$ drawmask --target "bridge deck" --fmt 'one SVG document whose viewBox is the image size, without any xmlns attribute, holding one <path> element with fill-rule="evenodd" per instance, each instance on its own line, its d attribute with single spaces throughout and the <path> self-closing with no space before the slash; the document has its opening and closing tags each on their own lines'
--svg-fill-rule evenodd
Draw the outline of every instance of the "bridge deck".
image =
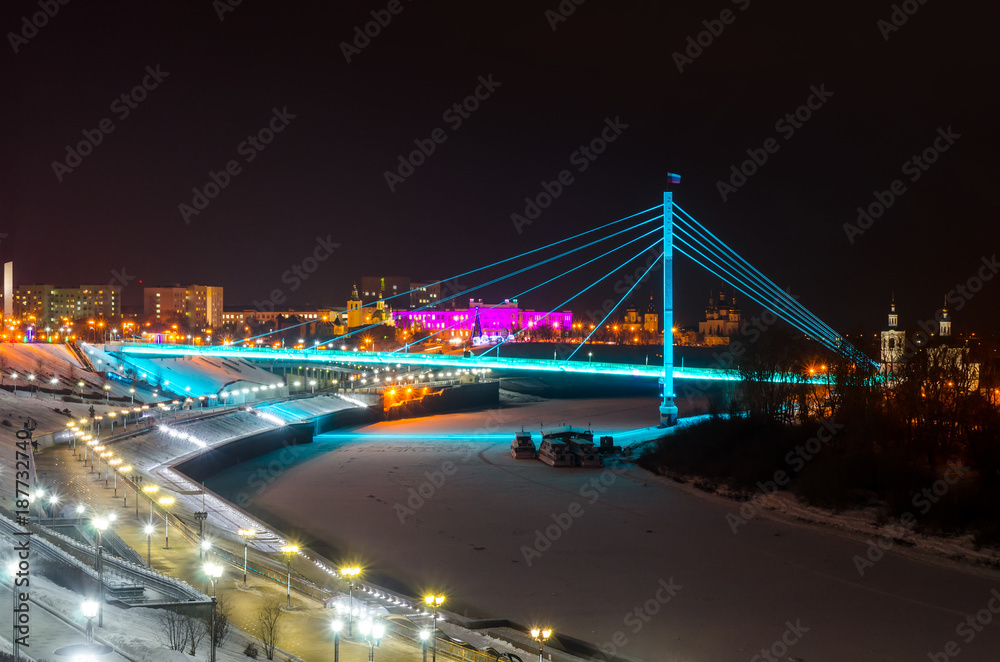
<svg viewBox="0 0 1000 662">
<path fill-rule="evenodd" d="M 269 361 L 282 360 L 303 362 L 380 365 L 416 365 L 434 368 L 508 370 L 578 374 L 613 375 L 647 378 L 659 378 L 663 376 L 663 367 L 631 364 L 483 356 L 469 358 L 451 355 L 389 352 L 363 352 L 332 350 L 250 348 L 227 346 L 148 345 L 122 345 L 114 350 L 126 355 L 146 358 L 192 356 Z M 674 379 L 736 381 L 740 377 L 733 371 L 709 368 L 674 367 Z"/>
</svg>

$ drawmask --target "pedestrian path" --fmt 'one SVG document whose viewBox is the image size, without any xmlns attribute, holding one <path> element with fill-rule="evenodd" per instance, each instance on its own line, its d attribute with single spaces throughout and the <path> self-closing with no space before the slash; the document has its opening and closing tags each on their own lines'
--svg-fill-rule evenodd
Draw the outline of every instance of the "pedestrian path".
<svg viewBox="0 0 1000 662">
<path fill-rule="evenodd" d="M 54 447 L 34 455 L 39 484 L 58 492 L 63 513 L 72 516 L 78 503 L 84 505 L 89 516 L 116 514 L 112 527 L 115 532 L 145 559 L 148 553 L 153 568 L 162 574 L 184 581 L 211 595 L 211 587 L 202 569 L 209 554 L 201 551 L 196 541 L 187 539 L 174 524 L 170 525 L 168 549 L 163 518 L 157 511 L 153 515 L 155 533 L 149 538 L 143 530 L 149 518 L 149 502 L 140 502 L 137 518 L 133 491 L 128 492 L 128 506 L 124 507 L 123 486 L 119 483 L 116 497 L 112 479 L 106 488 L 103 474 L 98 475 L 96 461 L 93 469 L 74 456 L 70 448 Z M 291 609 L 282 613 L 278 648 L 308 662 L 333 660 L 334 641 L 330 626 L 333 614 L 318 601 L 292 591 L 290 599 Z M 286 604 L 286 587 L 251 574 L 244 590 L 242 569 L 224 563 L 224 573 L 216 587 L 218 597 L 232 608 L 231 620 L 242 630 L 259 637 L 256 610 L 271 599 Z M 403 662 L 415 662 L 423 659 L 421 648 L 402 640 L 385 638 L 376 650 L 376 659 Z M 340 659 L 346 662 L 362 662 L 369 659 L 369 648 L 366 642 L 349 640 L 342 635 L 339 648 Z M 211 555 L 213 562 L 218 562 L 218 557 Z M 243 550 L 232 550 L 242 555 Z"/>
</svg>

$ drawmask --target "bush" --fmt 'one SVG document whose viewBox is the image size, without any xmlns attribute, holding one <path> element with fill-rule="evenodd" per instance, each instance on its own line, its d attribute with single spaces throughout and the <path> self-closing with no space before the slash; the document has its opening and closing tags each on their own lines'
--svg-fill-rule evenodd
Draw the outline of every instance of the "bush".
<svg viewBox="0 0 1000 662">
<path fill-rule="evenodd" d="M 259 655 L 259 650 L 254 642 L 249 642 L 244 650 L 244 654 L 252 659 L 257 659 Z"/>
</svg>

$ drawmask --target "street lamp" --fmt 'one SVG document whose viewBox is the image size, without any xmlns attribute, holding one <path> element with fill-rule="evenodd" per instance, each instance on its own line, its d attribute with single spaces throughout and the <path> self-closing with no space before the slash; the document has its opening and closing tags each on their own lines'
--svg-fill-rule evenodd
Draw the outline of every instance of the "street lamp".
<svg viewBox="0 0 1000 662">
<path fill-rule="evenodd" d="M 113 452 L 109 450 L 99 453 L 98 462 L 98 481 L 100 478 L 100 474 L 102 470 L 101 461 L 103 459 L 105 459 L 104 467 L 103 468 L 105 474 L 106 488 L 108 483 L 107 472 L 108 468 L 107 463 L 113 455 Z"/>
<path fill-rule="evenodd" d="M 169 549 L 169 523 L 167 507 L 175 503 L 175 499 L 170 496 L 159 497 L 158 502 L 164 509 L 163 513 L 165 524 L 165 545 L 164 549 Z"/>
<path fill-rule="evenodd" d="M 131 397 L 131 404 L 135 405 L 134 404 L 135 388 L 130 388 L 129 390 Z"/>
<path fill-rule="evenodd" d="M 146 494 L 149 499 L 150 510 L 149 519 L 149 523 L 152 523 L 153 509 L 153 494 L 159 491 L 159 486 L 154 484 L 150 484 L 142 487 L 142 491 Z M 137 500 L 137 507 L 138 505 L 138 498 Z"/>
<path fill-rule="evenodd" d="M 107 461 L 111 472 L 114 473 L 114 497 L 117 498 L 117 468 L 122 462 L 122 458 L 112 458 Z M 106 488 L 107 486 L 107 475 L 106 477 Z"/>
<path fill-rule="evenodd" d="M 552 630 L 550 628 L 540 629 L 536 628 L 531 630 L 530 633 L 533 639 L 539 641 L 539 662 L 542 662 L 543 658 L 543 649 L 544 641 L 548 639 L 552 634 Z"/>
<path fill-rule="evenodd" d="M 89 600 L 82 602 L 81 611 L 83 615 L 87 620 L 86 637 L 87 635 L 87 644 L 89 645 L 93 643 L 93 618 L 98 615 L 99 606 L 96 602 Z"/>
<path fill-rule="evenodd" d="M 244 588 L 247 584 L 248 556 L 248 548 L 249 540 L 253 538 L 256 534 L 255 529 L 239 529 L 237 533 L 244 541 L 244 563 L 243 574 Z"/>
<path fill-rule="evenodd" d="M 436 646 L 437 614 L 438 608 L 442 605 L 445 600 L 445 596 L 441 595 L 428 595 L 424 597 L 425 603 L 433 609 L 433 630 L 434 638 L 432 642 L 432 660 L 436 662 Z"/>
<path fill-rule="evenodd" d="M 109 384 L 105 384 L 104 383 L 103 388 L 105 390 L 106 396 L 106 404 L 110 403 L 109 402 L 109 394 L 111 387 Z"/>
<path fill-rule="evenodd" d="M 299 547 L 295 545 L 285 545 L 280 548 L 282 553 L 286 555 L 287 571 L 287 587 L 286 592 L 287 608 L 290 608 L 290 584 L 291 562 L 293 556 L 299 552 Z"/>
<path fill-rule="evenodd" d="M 98 627 L 103 627 L 103 614 L 104 594 L 103 571 L 103 532 L 110 524 L 108 519 L 104 517 L 99 517 L 92 520 L 92 524 L 97 532 L 98 536 L 97 547 L 97 558 L 99 590 L 98 615 Z"/>
<path fill-rule="evenodd" d="M 341 569 L 341 575 L 348 577 L 349 583 L 349 623 L 348 636 L 352 636 L 353 616 L 354 611 L 353 594 L 354 581 L 356 577 L 360 575 L 361 569 L 360 567 L 346 567 Z"/>
<path fill-rule="evenodd" d="M 216 638 L 215 627 L 216 607 L 217 603 L 216 596 L 216 584 L 218 580 L 222 575 L 223 569 L 221 565 L 213 563 L 205 563 L 204 570 L 206 574 L 212 582 L 213 591 L 212 594 L 212 608 L 209 633 L 211 648 L 211 662 L 216 662 Z"/>
<path fill-rule="evenodd" d="M 427 652 L 427 642 L 430 637 L 430 630 L 422 629 L 419 634 L 421 642 L 423 662 L 426 662 Z"/>
<path fill-rule="evenodd" d="M 117 480 L 117 476 L 119 473 L 123 475 L 123 507 L 127 509 L 127 485 L 126 474 L 130 473 L 133 469 L 132 465 L 128 465 L 123 467 L 118 468 L 116 475 L 115 484 L 115 490 L 116 488 Z"/>
<path fill-rule="evenodd" d="M 359 624 L 359 631 L 365 638 L 369 646 L 369 662 L 374 662 L 374 649 L 380 642 L 385 633 L 385 626 L 380 622 L 373 622 L 370 620 L 366 619 Z"/>
<path fill-rule="evenodd" d="M 151 537 L 155 529 L 155 528 L 151 522 L 144 526 L 143 530 L 147 537 L 147 566 L 151 568 Z"/>
<path fill-rule="evenodd" d="M 342 628 L 342 623 L 339 618 L 333 620 L 331 623 L 331 628 L 334 633 L 334 662 L 339 662 L 339 648 L 340 632 Z"/>
</svg>

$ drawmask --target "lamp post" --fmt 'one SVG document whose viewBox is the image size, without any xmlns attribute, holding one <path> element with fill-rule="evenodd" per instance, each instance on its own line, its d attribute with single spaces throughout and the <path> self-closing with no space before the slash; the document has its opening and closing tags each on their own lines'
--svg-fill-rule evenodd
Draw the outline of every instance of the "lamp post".
<svg viewBox="0 0 1000 662">
<path fill-rule="evenodd" d="M 374 648 L 379 645 L 381 639 L 384 635 L 385 631 L 384 625 L 380 622 L 373 622 L 370 620 L 366 619 L 359 624 L 359 632 L 364 636 L 369 647 L 369 662 L 374 662 Z"/>
<path fill-rule="evenodd" d="M 159 486 L 154 484 L 150 484 L 142 487 L 142 491 L 146 494 L 149 501 L 149 523 L 152 523 L 153 509 L 153 494 L 159 491 Z M 137 509 L 138 507 L 138 498 L 137 500 Z"/>
<path fill-rule="evenodd" d="M 109 394 L 111 387 L 109 384 L 105 384 L 104 383 L 103 388 L 105 390 L 106 396 L 106 404 L 109 404 Z"/>
<path fill-rule="evenodd" d="M 422 658 L 423 662 L 426 662 L 427 656 L 427 642 L 430 637 L 430 631 L 423 629 L 418 633 L 421 641 L 422 653 Z"/>
<path fill-rule="evenodd" d="M 210 638 L 211 652 L 210 662 L 216 662 L 216 644 L 215 621 L 217 600 L 216 597 L 216 584 L 222 573 L 223 569 L 221 565 L 213 563 L 206 563 L 204 566 L 204 571 L 211 581 L 213 590 L 212 595 L 212 608 L 209 633 Z"/>
<path fill-rule="evenodd" d="M 339 648 L 340 632 L 342 628 L 342 622 L 338 619 L 334 619 L 331 623 L 331 628 L 334 633 L 334 662 L 339 662 Z"/>
<path fill-rule="evenodd" d="M 131 404 L 134 405 L 135 389 L 136 388 L 130 388 L 129 390 L 131 398 Z"/>
<path fill-rule="evenodd" d="M 143 529 L 145 534 L 147 535 L 147 566 L 151 568 L 151 537 L 155 529 L 155 528 L 151 522 L 146 524 Z"/>
<path fill-rule="evenodd" d="M 93 644 L 93 618 L 98 615 L 99 606 L 96 602 L 90 600 L 82 602 L 81 611 L 83 615 L 87 620 L 86 636 L 88 645 Z"/>
<path fill-rule="evenodd" d="M 112 451 L 108 450 L 100 453 L 98 460 L 98 480 L 100 480 L 100 474 L 102 470 L 101 463 L 101 459 L 105 460 L 103 469 L 105 478 L 105 487 L 108 487 L 108 463 L 113 455 Z"/>
<path fill-rule="evenodd" d="M 427 595 L 424 599 L 425 603 L 433 609 L 433 623 L 432 634 L 433 638 L 432 643 L 432 660 L 436 662 L 436 646 L 437 614 L 438 608 L 442 605 L 445 600 L 445 596 L 441 595 Z"/>
<path fill-rule="evenodd" d="M 530 632 L 533 639 L 539 641 L 539 662 L 542 662 L 543 658 L 543 649 L 544 641 L 548 639 L 551 635 L 553 631 L 549 628 L 541 629 L 536 628 L 531 630 Z"/>
<path fill-rule="evenodd" d="M 164 549 L 169 549 L 169 523 L 167 507 L 171 505 L 175 502 L 174 498 L 169 496 L 159 497 L 158 502 L 163 508 L 163 513 L 165 524 L 165 545 Z"/>
<path fill-rule="evenodd" d="M 92 523 L 98 534 L 97 549 L 97 554 L 96 558 L 98 569 L 99 596 L 98 607 L 98 627 L 103 627 L 103 613 L 104 595 L 103 572 L 103 532 L 109 525 L 109 521 L 107 518 L 99 517 L 92 520 Z"/>
<path fill-rule="evenodd" d="M 290 608 L 290 578 L 292 557 L 299 552 L 299 547 L 295 545 L 285 545 L 280 548 L 282 553 L 286 555 L 287 571 L 287 577 L 286 594 L 287 608 Z"/>
<path fill-rule="evenodd" d="M 249 540 L 253 538 L 256 534 L 255 529 L 239 529 L 237 533 L 244 541 L 244 560 L 243 577 L 244 587 L 248 586 L 247 585 L 248 557 L 248 548 Z"/>
<path fill-rule="evenodd" d="M 114 498 L 117 498 L 117 468 L 122 462 L 122 458 L 113 458 L 108 460 L 107 464 L 109 465 L 110 470 L 114 475 Z M 107 478 L 106 480 L 106 487 L 107 485 Z"/>
<path fill-rule="evenodd" d="M 348 577 L 349 583 L 349 621 L 348 636 L 352 636 L 353 616 L 354 611 L 353 594 L 353 589 L 355 578 L 360 575 L 361 569 L 360 567 L 347 567 L 341 569 L 341 575 Z"/>
<path fill-rule="evenodd" d="M 117 473 L 123 474 L 123 508 L 127 508 L 127 481 L 126 474 L 130 473 L 134 468 L 130 465 L 118 468 L 116 475 L 116 486 L 117 480 Z"/>
</svg>

